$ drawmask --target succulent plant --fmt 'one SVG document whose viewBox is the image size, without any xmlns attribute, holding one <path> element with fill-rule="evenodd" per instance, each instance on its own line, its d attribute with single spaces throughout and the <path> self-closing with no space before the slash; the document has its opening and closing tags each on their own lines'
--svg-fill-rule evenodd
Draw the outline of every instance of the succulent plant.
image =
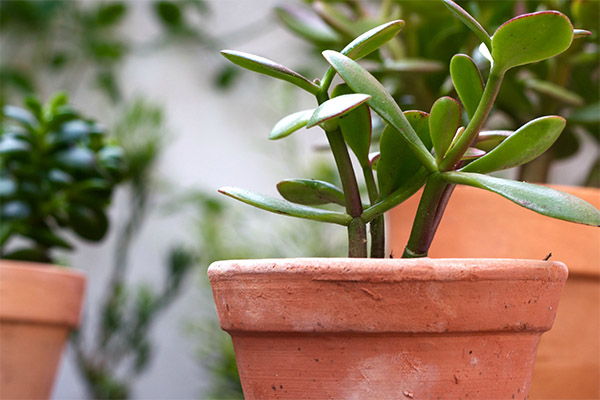
<svg viewBox="0 0 600 400">
<path fill-rule="evenodd" d="M 109 225 L 106 210 L 115 186 L 122 177 L 124 166 L 121 148 L 106 139 L 103 128 L 92 120 L 82 118 L 68 103 L 67 95 L 58 92 L 44 105 L 31 96 L 25 100 L 25 108 L 9 105 L 3 106 L 0 133 L 0 217 L 2 221 L 0 231 L 1 258 L 46 262 L 53 261 L 52 249 L 57 248 L 72 250 L 72 245 L 62 232 L 69 229 L 78 237 L 91 241 L 99 241 L 106 235 Z"/>
<path fill-rule="evenodd" d="M 384 213 L 425 187 L 403 257 L 425 257 L 454 187 L 458 184 L 473 186 L 496 193 L 521 206 L 550 217 L 600 227 L 600 211 L 584 201 L 551 188 L 489 176 L 484 174 L 525 164 L 540 156 L 556 141 L 567 123 L 561 116 L 545 116 L 533 119 L 513 132 L 482 130 L 495 101 L 506 73 L 513 68 L 551 58 L 565 52 L 576 38 L 588 35 L 587 31 L 574 29 L 568 17 L 558 11 L 544 11 L 525 14 L 508 20 L 490 36 L 477 20 L 451 0 L 443 0 L 445 5 L 474 33 L 491 60 L 491 67 L 485 83 L 475 62 L 467 54 L 456 54 L 450 61 L 450 75 L 460 101 L 447 96 L 437 99 L 429 111 L 403 111 L 391 95 L 375 77 L 356 61 L 374 52 L 394 38 L 404 26 L 404 20 L 395 20 L 373 28 L 356 38 L 339 52 L 327 50 L 322 53 L 330 66 L 321 79 L 310 80 L 289 68 L 259 56 L 233 51 L 222 51 L 223 55 L 232 62 L 247 69 L 287 81 L 315 96 L 319 107 L 298 112 L 284 118 L 276 124 L 270 135 L 271 140 L 283 138 L 304 127 L 320 126 L 327 136 L 342 183 L 341 189 L 327 182 L 299 179 L 280 182 L 277 187 L 283 200 L 231 187 L 219 189 L 222 193 L 254 206 L 276 213 L 346 226 L 349 234 L 349 257 L 367 257 L 367 224 L 371 235 L 371 257 L 384 257 Z M 379 152 L 372 153 L 372 110 L 385 124 L 379 145 Z M 349 149 L 353 152 L 362 172 L 368 194 L 368 202 L 363 203 Z M 336 73 L 346 82 L 330 90 Z M 330 203 L 345 208 L 345 212 L 317 206 Z"/>
</svg>

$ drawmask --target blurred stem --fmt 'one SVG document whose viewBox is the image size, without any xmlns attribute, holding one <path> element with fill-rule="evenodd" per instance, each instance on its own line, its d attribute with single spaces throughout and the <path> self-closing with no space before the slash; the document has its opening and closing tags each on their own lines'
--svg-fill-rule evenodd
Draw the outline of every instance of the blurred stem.
<svg viewBox="0 0 600 400">
<path fill-rule="evenodd" d="M 370 258 L 385 258 L 385 229 L 384 216 L 382 214 L 370 222 L 371 246 Z M 367 165 L 363 167 L 363 172 L 368 192 L 370 203 L 372 205 L 377 201 L 378 195 L 378 191 L 376 186 L 373 172 L 370 166 Z"/>
<path fill-rule="evenodd" d="M 434 173 L 429 176 L 422 195 L 409 239 L 408 243 L 404 251 L 403 258 L 411 258 L 426 257 L 430 246 L 450 196 L 452 190 L 446 189 L 449 185 L 442 180 L 439 173 Z"/>
<path fill-rule="evenodd" d="M 454 169 L 467 149 L 471 145 L 483 126 L 492 108 L 500 88 L 504 75 L 504 71 L 497 71 L 494 64 L 491 69 L 483 94 L 475 113 L 463 133 L 458 139 L 456 144 L 452 147 L 439 166 L 439 171 L 449 171 Z"/>
<path fill-rule="evenodd" d="M 593 165 L 585 183 L 585 186 L 590 187 L 600 188 L 600 156 Z"/>
</svg>

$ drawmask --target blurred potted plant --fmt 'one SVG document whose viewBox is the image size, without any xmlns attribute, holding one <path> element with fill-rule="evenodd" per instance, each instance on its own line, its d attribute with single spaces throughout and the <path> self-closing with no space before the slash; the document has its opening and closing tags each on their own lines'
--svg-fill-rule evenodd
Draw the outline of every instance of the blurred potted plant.
<svg viewBox="0 0 600 400">
<path fill-rule="evenodd" d="M 94 242 L 101 240 L 108 230 L 109 222 L 105 213 L 115 186 L 119 181 L 123 165 L 121 150 L 118 146 L 108 143 L 100 126 L 92 121 L 83 118 L 68 105 L 67 97 L 63 92 L 55 95 L 43 106 L 33 97 L 25 101 L 26 109 L 8 105 L 3 107 L 0 135 L 0 196 L 2 203 L 0 208 L 1 230 L 0 302 L 2 306 L 0 314 L 1 393 L 3 398 L 49 398 L 56 370 L 68 331 L 78 325 L 86 278 L 80 273 L 50 264 L 56 263 L 55 249 L 72 250 L 73 246 L 65 234 L 67 230 L 79 238 Z"/>
<path fill-rule="evenodd" d="M 430 253 L 434 256 L 543 258 L 549 254 L 569 265 L 569 275 L 553 329 L 540 342 L 531 393 L 531 399 L 594 398 L 600 396 L 597 378 L 600 374 L 600 346 L 597 339 L 600 334 L 600 254 L 597 250 L 600 232 L 592 228 L 539 217 L 502 200 L 490 193 L 463 186 L 457 187 Z M 508 135 L 536 116 L 551 113 L 567 116 L 567 125 L 558 140 L 536 160 L 517 168 L 518 179 L 538 183 L 561 182 L 549 174 L 558 170 L 559 162 L 579 157 L 580 161 L 560 166 L 560 171 L 570 170 L 570 182 L 586 186 L 554 186 L 586 200 L 596 207 L 600 207 L 598 144 L 600 137 L 599 85 L 598 29 L 600 18 L 600 3 L 596 1 L 526 1 L 496 2 L 472 0 L 456 2 L 476 16 L 483 26 L 494 28 L 515 15 L 556 7 L 577 25 L 590 30 L 592 34 L 578 39 L 564 53 L 544 62 L 521 66 L 506 73 L 494 109 L 494 117 L 486 123 L 487 135 Z M 480 42 L 465 25 L 452 18 L 443 3 L 402 0 L 382 2 L 378 7 L 359 1 L 348 3 L 329 3 L 315 0 L 307 2 L 310 6 L 288 3 L 277 8 L 277 14 L 284 25 L 320 50 L 324 43 L 340 49 L 356 30 L 379 22 L 384 18 L 400 17 L 415 20 L 384 51 L 372 56 L 365 66 L 383 82 L 402 108 L 429 109 L 437 96 L 455 93 L 449 69 L 443 68 L 457 51 L 471 54 L 478 68 L 485 74 L 491 66 L 478 49 Z M 420 192 L 388 213 L 389 254 L 401 254 L 411 229 L 409 221 L 418 207 Z M 505 230 L 519 225 L 514 235 L 504 235 Z M 476 145 L 483 150 L 489 150 L 485 141 Z M 456 236 L 466 239 L 456 244 Z M 490 232 L 489 225 L 499 228 Z"/>
<path fill-rule="evenodd" d="M 280 139 L 303 127 L 320 126 L 326 133 L 342 183 L 342 190 L 324 181 L 296 179 L 280 182 L 277 187 L 284 200 L 229 187 L 219 191 L 251 205 L 280 214 L 341 225 L 348 228 L 348 259 L 284 259 L 216 262 L 208 270 L 222 328 L 231 334 L 246 398 L 375 397 L 435 398 L 439 396 L 493 398 L 527 397 L 539 336 L 551 327 L 567 272 L 564 264 L 549 261 L 485 259 L 427 259 L 428 251 L 455 184 L 473 186 L 498 194 L 523 207 L 551 217 L 594 226 L 600 225 L 600 212 L 588 203 L 556 189 L 483 175 L 529 162 L 549 148 L 564 128 L 566 120 L 557 116 L 541 117 L 529 122 L 508 137 L 500 137 L 487 152 L 471 146 L 487 137 L 480 134 L 508 69 L 544 60 L 566 51 L 576 34 L 567 16 L 555 11 L 526 14 L 505 22 L 491 38 L 476 20 L 453 3 L 447 3 L 491 50 L 493 65 L 485 87 L 475 63 L 467 55 L 456 55 L 451 63 L 452 79 L 469 118 L 467 125 L 461 128 L 461 109 L 456 100 L 445 96 L 435 101 L 429 114 L 421 111 L 403 111 L 376 78 L 354 60 L 365 57 L 396 36 L 405 23 L 399 19 L 372 29 L 348 44 L 341 52 L 327 51 L 323 53 L 330 66 L 322 79 L 310 80 L 284 66 L 258 56 L 226 50 L 223 56 L 242 67 L 293 83 L 316 97 L 319 107 L 292 114 L 276 124 L 269 138 Z M 409 239 L 401 260 L 367 260 L 367 224 L 370 229 L 371 258 L 385 257 L 383 214 L 408 198 L 425 186 Z M 371 155 L 371 109 L 387 124 L 382 134 L 379 154 Z M 363 205 L 348 148 L 353 152 L 363 173 L 369 201 Z M 346 82 L 329 91 L 336 73 Z M 345 212 L 315 206 L 326 204 L 344 206 Z"/>
</svg>

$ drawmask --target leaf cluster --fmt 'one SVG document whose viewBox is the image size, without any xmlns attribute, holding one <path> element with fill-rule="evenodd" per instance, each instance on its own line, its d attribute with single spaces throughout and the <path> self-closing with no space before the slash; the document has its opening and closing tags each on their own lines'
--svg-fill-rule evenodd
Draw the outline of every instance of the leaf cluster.
<svg viewBox="0 0 600 400">
<path fill-rule="evenodd" d="M 49 262 L 53 260 L 51 252 L 54 248 L 72 250 L 72 245 L 62 232 L 69 230 L 82 239 L 93 241 L 100 241 L 108 231 L 109 223 L 106 213 L 114 188 L 120 181 L 126 168 L 121 147 L 107 139 L 103 128 L 92 120 L 81 117 L 68 103 L 67 95 L 58 92 L 44 106 L 34 98 L 27 98 L 24 108 L 9 105 L 3 106 L 0 133 L 0 217 L 2 221 L 0 242 L 2 258 Z M 15 248 L 9 246 L 9 241 L 18 238 L 25 239 Z"/>
<path fill-rule="evenodd" d="M 265 58 L 234 51 L 223 51 L 223 55 L 234 63 L 247 69 L 287 81 L 315 96 L 319 107 L 292 114 L 276 124 L 270 135 L 270 139 L 280 139 L 304 127 L 321 126 L 328 139 L 341 177 L 342 189 L 325 182 L 295 180 L 280 182 L 278 189 L 284 199 L 277 199 L 230 187 L 221 188 L 222 193 L 257 207 L 280 214 L 348 226 L 349 232 L 349 256 L 366 256 L 364 224 L 371 224 L 372 247 L 383 237 L 373 227 L 381 221 L 383 213 L 406 199 L 420 188 L 425 187 L 405 256 L 425 256 L 454 185 L 465 184 L 495 192 L 524 207 L 551 217 L 592 225 L 600 225 L 600 212 L 586 202 L 554 190 L 526 183 L 487 177 L 483 174 L 522 165 L 540 156 L 556 141 L 566 124 L 564 118 L 557 116 L 540 117 L 528 122 L 514 132 L 486 132 L 482 130 L 508 70 L 555 57 L 569 49 L 574 39 L 589 34 L 574 29 L 568 17 L 557 11 L 544 11 L 525 14 L 506 21 L 490 36 L 470 14 L 451 0 L 443 0 L 444 5 L 480 39 L 490 54 L 491 66 L 485 85 L 478 65 L 466 54 L 455 55 L 450 61 L 450 78 L 461 102 L 446 96 L 436 100 L 428 113 L 423 111 L 404 112 L 382 83 L 356 60 L 368 56 L 393 40 L 405 22 L 397 20 L 380 25 L 360 35 L 340 51 L 327 50 L 322 53 L 330 66 L 321 79 L 309 80 L 291 69 Z M 364 204 L 357 189 L 356 176 L 349 160 L 348 149 L 352 151 L 362 169 L 370 201 Z M 380 142 L 380 152 L 371 155 L 372 127 L 371 112 L 376 113 L 385 125 Z M 345 206 L 345 212 L 314 207 L 326 203 Z M 330 91 L 333 76 L 336 72 L 346 82 Z M 377 184 L 373 177 L 375 170 L 377 174 Z"/>
</svg>

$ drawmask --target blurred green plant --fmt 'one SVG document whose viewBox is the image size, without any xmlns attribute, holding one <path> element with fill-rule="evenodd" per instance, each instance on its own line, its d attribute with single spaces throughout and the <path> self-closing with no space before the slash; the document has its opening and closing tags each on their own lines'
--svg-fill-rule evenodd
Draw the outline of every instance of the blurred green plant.
<svg viewBox="0 0 600 400">
<path fill-rule="evenodd" d="M 123 1 L 106 1 L 85 2 L 66 0 L 21 0 L 0 2 L 0 33 L 3 39 L 0 67 L 0 101 L 4 102 L 15 94 L 40 93 L 42 83 L 51 78 L 63 89 L 73 92 L 83 82 L 89 82 L 92 75 L 93 85 L 115 102 L 122 98 L 121 84 L 118 78 L 118 69 L 127 57 L 133 53 L 146 51 L 190 39 L 199 42 L 204 41 L 205 35 L 193 19 L 196 15 L 205 16 L 210 10 L 206 2 L 201 0 L 131 2 Z M 138 5 L 149 7 L 156 23 L 162 27 L 162 35 L 150 41 L 134 43 L 122 34 L 122 29 L 132 8 Z"/>
<path fill-rule="evenodd" d="M 429 110 L 439 96 L 453 95 L 454 91 L 447 66 L 455 53 L 463 53 L 471 56 L 483 74 L 489 72 L 490 64 L 478 48 L 483 39 L 471 33 L 469 27 L 454 18 L 441 2 L 412 0 L 387 0 L 377 3 L 362 0 L 333 2 L 314 0 L 301 2 L 287 2 L 275 9 L 281 23 L 292 32 L 312 44 L 314 53 L 318 54 L 325 48 L 339 50 L 357 35 L 386 21 L 403 18 L 412 22 L 403 29 L 403 34 L 390 40 L 381 51 L 371 54 L 363 65 L 379 80 L 383 83 L 403 109 Z M 592 32 L 591 36 L 579 39 L 565 52 L 555 58 L 511 70 L 506 74 L 495 105 L 495 118 L 489 122 L 488 129 L 514 130 L 540 114 L 565 114 L 569 122 L 559 140 L 540 158 L 520 168 L 520 180 L 548 182 L 550 168 L 554 162 L 573 156 L 583 143 L 591 142 L 597 151 L 600 138 L 600 94 L 598 90 L 600 75 L 599 29 L 600 13 L 600 2 L 593 0 L 508 0 L 504 1 L 458 0 L 459 4 L 484 26 L 494 31 L 505 21 L 520 14 L 550 9 L 555 9 L 567 15 L 576 26 L 580 26 Z M 598 176 L 599 158 L 581 184 L 600 187 Z M 380 131 L 376 129 L 374 140 Z"/>
<path fill-rule="evenodd" d="M 115 137 L 122 142 L 124 157 L 128 162 L 124 175 L 129 214 L 117 233 L 117 242 L 111 274 L 99 309 L 100 320 L 89 336 L 85 335 L 86 330 L 79 331 L 73 338 L 78 368 L 85 381 L 90 398 L 99 399 L 119 399 L 130 398 L 133 380 L 147 369 L 152 356 L 152 344 L 149 338 L 151 328 L 159 316 L 180 294 L 185 277 L 196 263 L 194 252 L 181 244 L 172 245 L 165 263 L 165 278 L 160 289 L 156 290 L 145 284 L 135 286 L 127 282 L 127 270 L 131 263 L 129 256 L 134 242 L 150 212 L 156 195 L 156 179 L 154 175 L 156 164 L 164 148 L 167 137 L 161 109 L 142 100 L 136 100 L 126 108 L 114 128 Z"/>
<path fill-rule="evenodd" d="M 57 93 L 43 106 L 35 97 L 28 97 L 25 101 L 26 108 L 7 105 L 2 108 L 2 119 L 0 129 L 0 215 L 1 222 L 0 249 L 2 258 L 46 262 L 54 262 L 53 249 L 73 250 L 73 244 L 64 236 L 63 231 L 70 230 L 82 239 L 95 242 L 100 241 L 108 231 L 109 223 L 106 212 L 115 187 L 123 178 L 127 167 L 121 147 L 117 146 L 115 140 L 108 140 L 102 127 L 93 121 L 82 117 L 69 105 L 66 93 Z M 16 241 L 14 246 L 9 242 Z"/>
</svg>

